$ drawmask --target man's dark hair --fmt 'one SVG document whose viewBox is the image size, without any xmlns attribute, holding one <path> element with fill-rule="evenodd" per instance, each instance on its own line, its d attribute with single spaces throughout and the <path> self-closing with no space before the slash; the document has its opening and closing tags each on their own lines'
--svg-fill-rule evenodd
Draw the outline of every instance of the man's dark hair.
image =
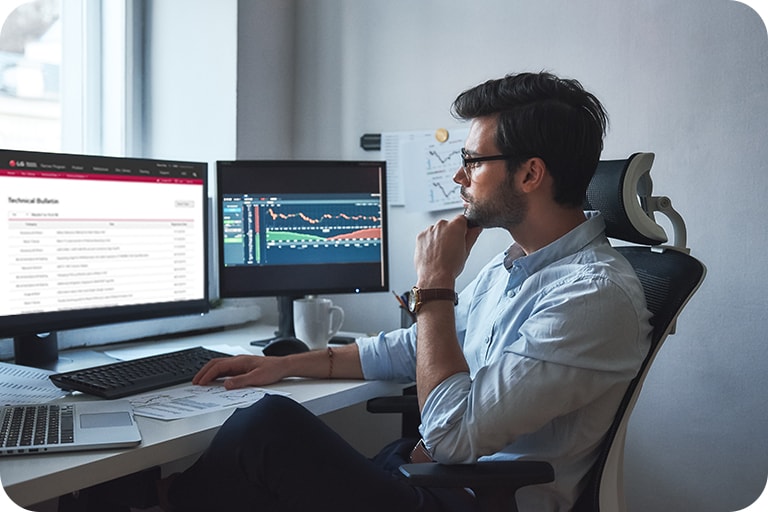
<svg viewBox="0 0 768 512">
<path fill-rule="evenodd" d="M 493 115 L 498 115 L 496 143 L 501 153 L 514 155 L 507 164 L 511 172 L 530 157 L 539 157 L 545 162 L 554 182 L 554 201 L 567 206 L 577 207 L 583 204 L 587 187 L 594 173 L 601 154 L 608 121 L 606 112 L 597 98 L 585 90 L 577 80 L 559 78 L 549 72 L 508 75 L 500 79 L 489 80 L 460 94 L 453 103 L 452 110 L 455 117 L 466 120 Z"/>
</svg>

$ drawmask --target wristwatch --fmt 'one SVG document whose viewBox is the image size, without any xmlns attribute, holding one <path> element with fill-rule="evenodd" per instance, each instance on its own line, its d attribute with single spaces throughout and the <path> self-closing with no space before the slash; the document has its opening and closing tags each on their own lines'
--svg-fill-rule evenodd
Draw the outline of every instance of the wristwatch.
<svg viewBox="0 0 768 512">
<path fill-rule="evenodd" d="M 411 313 L 418 313 L 424 303 L 435 300 L 451 300 L 456 306 L 458 303 L 458 295 L 454 290 L 442 288 L 424 289 L 414 286 L 411 290 L 409 297 L 408 308 Z"/>
</svg>

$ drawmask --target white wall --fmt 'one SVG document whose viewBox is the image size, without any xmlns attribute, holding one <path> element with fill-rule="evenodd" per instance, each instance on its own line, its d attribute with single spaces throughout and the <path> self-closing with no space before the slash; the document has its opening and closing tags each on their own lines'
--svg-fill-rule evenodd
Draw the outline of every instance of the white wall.
<svg viewBox="0 0 768 512">
<path fill-rule="evenodd" d="M 290 158 L 293 153 L 293 126 L 295 95 L 294 80 L 296 35 L 294 28 L 295 10 L 293 1 L 242 2 L 240 8 L 248 14 L 238 16 L 237 91 L 238 96 L 237 111 L 237 157 L 242 159 L 253 158 Z"/>
<path fill-rule="evenodd" d="M 235 158 L 237 97 L 236 92 L 238 35 L 236 0 L 161 0 L 147 3 L 146 56 L 144 153 L 147 157 L 207 161 L 211 167 L 217 159 Z"/>
<path fill-rule="evenodd" d="M 679 333 L 671 338 L 657 360 L 631 422 L 627 451 L 627 491 L 631 511 L 733 511 L 747 506 L 763 491 L 768 473 L 767 411 L 763 390 L 768 386 L 764 340 L 768 329 L 765 269 L 768 265 L 768 237 L 762 208 L 768 189 L 766 134 L 768 125 L 768 41 L 764 24 L 750 8 L 730 0 L 476 0 L 472 2 L 457 0 L 267 0 L 256 2 L 240 1 L 238 156 L 256 157 L 282 155 L 298 157 L 381 158 L 378 153 L 365 153 L 358 146 L 361 133 L 435 128 L 455 125 L 447 110 L 456 93 L 483 80 L 512 72 L 544 69 L 578 79 L 602 99 L 612 117 L 604 158 L 623 157 L 635 151 L 655 151 L 654 191 L 669 196 L 687 221 L 691 251 L 708 265 L 708 278 L 679 321 Z M 415 278 L 411 262 L 414 235 L 437 216 L 407 213 L 401 208 L 392 208 L 392 289 L 408 289 Z M 400 320 L 389 294 L 336 298 L 348 311 L 347 327 L 362 330 L 389 329 Z M 466 269 L 467 275 L 510 241 L 503 233 L 485 233 Z M 243 96 L 245 78 L 267 85 L 263 94 Z M 289 51 L 274 43 L 285 39 L 287 30 L 294 35 Z M 253 24 L 266 31 L 258 39 L 243 28 Z M 269 132 L 270 118 L 280 130 L 275 150 L 275 132 Z M 281 59 L 293 56 L 295 67 L 289 70 Z M 273 28 L 262 17 L 275 17 Z M 289 109 L 284 95 L 290 89 Z"/>
</svg>

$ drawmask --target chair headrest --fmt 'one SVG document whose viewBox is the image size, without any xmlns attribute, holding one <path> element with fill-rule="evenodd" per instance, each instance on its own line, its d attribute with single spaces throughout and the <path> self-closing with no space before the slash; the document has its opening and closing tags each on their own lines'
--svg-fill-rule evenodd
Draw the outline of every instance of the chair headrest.
<svg viewBox="0 0 768 512">
<path fill-rule="evenodd" d="M 654 246 L 667 242 L 668 238 L 663 228 L 654 221 L 652 210 L 647 209 L 648 205 L 643 203 L 646 199 L 650 199 L 652 185 L 649 174 L 654 158 L 654 153 L 635 153 L 627 159 L 619 160 L 601 160 L 587 190 L 584 208 L 588 210 L 599 210 L 605 219 L 607 236 L 637 244 Z"/>
</svg>

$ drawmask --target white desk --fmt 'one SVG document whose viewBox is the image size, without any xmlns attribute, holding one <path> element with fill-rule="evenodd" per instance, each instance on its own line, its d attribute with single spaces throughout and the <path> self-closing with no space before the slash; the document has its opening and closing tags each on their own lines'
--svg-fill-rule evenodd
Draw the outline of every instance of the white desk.
<svg viewBox="0 0 768 512">
<path fill-rule="evenodd" d="M 0 480 L 10 498 L 20 506 L 29 506 L 80 489 L 155 466 L 183 459 L 199 453 L 205 449 L 224 420 L 232 413 L 234 409 L 171 421 L 164 421 L 136 416 L 144 440 L 138 447 L 123 450 L 3 457 L 0 461 Z M 362 402 L 375 396 L 400 393 L 403 386 L 397 383 L 377 381 L 305 380 L 298 379 L 283 381 L 268 388 L 290 393 L 290 397 L 301 403 L 316 415 L 323 414 Z M 191 346 L 224 344 L 235 345 L 247 345 L 250 340 L 271 337 L 274 327 L 257 324 L 247 327 L 177 339 L 157 341 L 158 345 L 182 348 Z M 61 357 L 68 366 L 77 366 L 79 361 L 89 361 L 85 366 L 91 365 L 94 354 L 92 350 L 62 352 Z M 94 399 L 79 394 L 76 399 Z M 250 347 L 255 354 L 261 351 L 255 347 Z"/>
</svg>

